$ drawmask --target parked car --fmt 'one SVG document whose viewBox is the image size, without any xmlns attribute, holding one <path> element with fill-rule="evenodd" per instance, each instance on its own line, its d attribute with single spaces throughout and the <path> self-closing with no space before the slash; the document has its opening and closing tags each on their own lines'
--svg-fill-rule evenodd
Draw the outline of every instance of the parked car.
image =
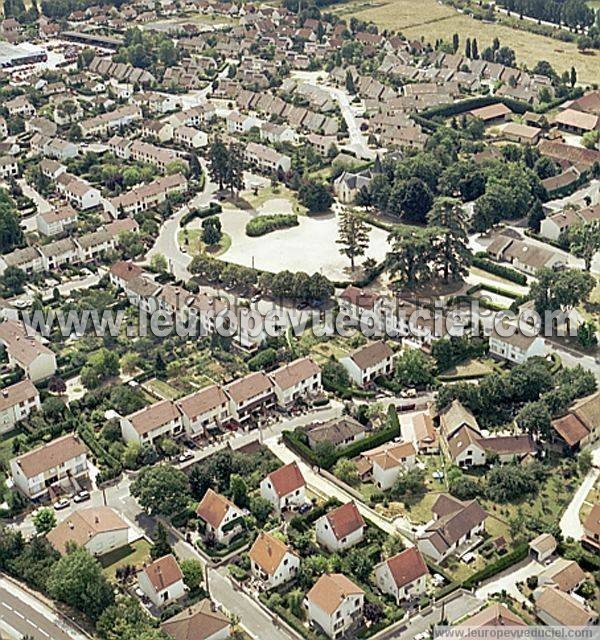
<svg viewBox="0 0 600 640">
<path fill-rule="evenodd" d="M 73 499 L 75 503 L 80 503 L 89 500 L 91 497 L 89 492 L 85 490 L 83 490 L 76 494 Z"/>
<path fill-rule="evenodd" d="M 188 450 L 183 452 L 179 455 L 178 460 L 181 463 L 185 462 L 193 458 L 194 456 L 193 452 Z"/>
<path fill-rule="evenodd" d="M 312 504 L 310 503 L 303 503 L 298 509 L 298 513 L 303 514 L 309 512 L 312 508 Z"/>
<path fill-rule="evenodd" d="M 54 503 L 54 509 L 58 511 L 58 510 L 62 510 L 70 506 L 70 502 L 67 498 L 62 498 Z"/>
</svg>

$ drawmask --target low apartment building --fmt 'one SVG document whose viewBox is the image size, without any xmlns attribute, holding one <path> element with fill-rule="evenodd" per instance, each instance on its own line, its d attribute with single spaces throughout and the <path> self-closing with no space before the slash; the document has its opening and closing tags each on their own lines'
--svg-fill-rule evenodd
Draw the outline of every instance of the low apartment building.
<svg viewBox="0 0 600 640">
<path fill-rule="evenodd" d="M 44 267 L 42 256 L 40 252 L 34 247 L 26 247 L 22 249 L 16 249 L 10 253 L 0 256 L 0 275 L 9 267 L 17 267 L 29 275 L 43 271 Z"/>
<path fill-rule="evenodd" d="M 48 494 L 50 490 L 61 488 L 68 490 L 73 490 L 75 481 L 87 479 L 88 472 L 86 447 L 78 437 L 72 434 L 68 434 L 15 458 L 10 461 L 11 476 L 15 485 L 23 494 L 31 499 L 40 498 Z"/>
<path fill-rule="evenodd" d="M 183 434 L 183 426 L 182 417 L 174 403 L 169 400 L 162 400 L 120 419 L 120 424 L 123 439 L 128 443 L 133 442 L 137 444 L 157 444 L 164 438 L 175 438 Z"/>
<path fill-rule="evenodd" d="M 0 434 L 7 432 L 13 429 L 17 423 L 26 418 L 34 411 L 40 408 L 40 401 L 39 392 L 30 380 L 26 379 L 8 387 L 3 388 L 0 392 Z"/>
</svg>

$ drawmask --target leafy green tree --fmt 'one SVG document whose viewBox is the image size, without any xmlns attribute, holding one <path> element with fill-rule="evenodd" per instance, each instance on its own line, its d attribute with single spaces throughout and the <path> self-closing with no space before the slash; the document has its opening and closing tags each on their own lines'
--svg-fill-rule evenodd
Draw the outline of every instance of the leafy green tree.
<svg viewBox="0 0 600 640">
<path fill-rule="evenodd" d="M 96 630 L 102 640 L 166 640 L 166 636 L 152 626 L 152 620 L 144 610 L 138 599 L 128 595 L 117 595 L 114 603 L 105 609 L 100 616 L 96 624 Z"/>
<path fill-rule="evenodd" d="M 551 419 L 550 413 L 545 403 L 541 401 L 534 401 L 526 404 L 520 411 L 516 419 L 517 425 L 524 431 L 535 437 L 541 437 L 546 439 L 552 434 Z"/>
<path fill-rule="evenodd" d="M 251 496 L 249 502 L 249 510 L 256 520 L 258 526 L 263 527 L 265 526 L 273 509 L 270 502 L 260 496 Z"/>
<path fill-rule="evenodd" d="M 598 343 L 597 333 L 598 329 L 597 325 L 591 321 L 589 322 L 584 322 L 580 324 L 577 330 L 577 337 L 580 344 L 583 348 L 588 349 L 595 347 Z"/>
<path fill-rule="evenodd" d="M 404 386 L 409 387 L 425 387 L 429 385 L 433 382 L 436 368 L 433 359 L 418 349 L 405 349 L 402 353 L 396 360 L 396 367 L 395 376 L 397 381 Z"/>
<path fill-rule="evenodd" d="M 119 358 L 117 353 L 104 348 L 102 348 L 95 353 L 89 356 L 86 364 L 81 371 L 81 383 L 88 389 L 95 389 L 104 381 L 119 374 Z"/>
<path fill-rule="evenodd" d="M 240 144 L 231 142 L 229 145 L 227 152 L 227 160 L 224 178 L 224 184 L 229 190 L 232 195 L 242 189 L 244 185 L 243 174 L 243 154 Z"/>
<path fill-rule="evenodd" d="M 228 155 L 227 148 L 218 136 L 212 143 L 208 151 L 208 169 L 211 179 L 219 185 L 219 190 L 223 191 L 225 179 L 227 175 L 228 159 Z"/>
<path fill-rule="evenodd" d="M 588 224 L 579 224 L 569 227 L 566 237 L 566 242 L 571 252 L 578 257 L 584 260 L 586 270 L 590 270 L 593 257 L 596 253 L 600 251 L 600 221 L 595 221 Z"/>
<path fill-rule="evenodd" d="M 401 472 L 398 477 L 391 490 L 391 494 L 393 498 L 401 501 L 408 505 L 415 504 L 420 501 L 427 491 L 424 472 L 421 469 L 416 468 L 412 469 L 407 469 Z"/>
<path fill-rule="evenodd" d="M 150 550 L 150 557 L 154 560 L 164 557 L 173 553 L 173 549 L 170 543 L 169 543 L 167 531 L 163 524 L 159 521 L 154 533 L 154 540 Z"/>
<path fill-rule="evenodd" d="M 203 220 L 202 225 L 202 239 L 205 244 L 210 245 L 214 245 L 219 243 L 222 237 L 222 227 L 220 219 L 216 216 L 211 216 Z"/>
<path fill-rule="evenodd" d="M 202 563 L 200 561 L 193 559 L 185 559 L 180 562 L 180 567 L 184 577 L 184 582 L 192 594 L 198 593 L 201 589 L 204 581 L 204 571 Z"/>
<path fill-rule="evenodd" d="M 230 478 L 229 487 L 233 502 L 240 508 L 247 508 L 249 503 L 248 488 L 243 478 L 237 474 L 232 474 Z"/>
<path fill-rule="evenodd" d="M 449 279 L 456 280 L 462 278 L 467 272 L 471 254 L 468 248 L 467 228 L 464 211 L 459 201 L 452 198 L 440 198 L 435 203 L 428 216 L 428 224 L 446 230 L 439 241 L 435 260 L 442 272 L 443 280 L 447 283 Z"/>
<path fill-rule="evenodd" d="M 298 193 L 299 200 L 308 210 L 309 213 L 319 213 L 329 210 L 333 202 L 333 197 L 327 187 L 321 183 L 310 180 L 306 180 L 301 183 Z"/>
<path fill-rule="evenodd" d="M 538 271 L 536 275 L 537 279 L 531 286 L 531 293 L 537 313 L 543 314 L 547 311 L 564 310 L 569 310 L 587 301 L 595 285 L 595 279 L 589 273 L 571 269 L 557 271 L 545 268 Z"/>
<path fill-rule="evenodd" d="M 166 273 L 168 269 L 168 262 L 165 256 L 157 253 L 152 256 L 150 263 L 151 268 L 155 271 L 162 273 Z"/>
<path fill-rule="evenodd" d="M 335 464 L 333 471 L 334 475 L 344 482 L 352 486 L 359 484 L 359 477 L 356 463 L 354 461 L 347 458 L 340 458 Z"/>
<path fill-rule="evenodd" d="M 418 285 L 425 283 L 431 279 L 431 263 L 434 259 L 434 251 L 435 241 L 438 236 L 437 231 L 432 229 L 414 229 L 405 227 L 394 230 L 390 235 L 391 251 L 387 254 L 386 262 L 392 277 L 397 278 L 400 283 L 409 289 L 413 289 Z"/>
<path fill-rule="evenodd" d="M 47 588 L 50 596 L 80 610 L 93 621 L 97 621 L 106 608 L 114 604 L 114 597 L 112 587 L 103 574 L 101 566 L 97 559 L 93 558 L 85 548 L 75 548 L 61 558 L 53 567 L 48 577 Z"/>
<path fill-rule="evenodd" d="M 144 468 L 131 486 L 131 493 L 146 511 L 169 517 L 180 513 L 187 507 L 190 497 L 190 490 L 188 478 L 184 472 L 171 466 L 163 464 L 158 466 Z"/>
<path fill-rule="evenodd" d="M 5 296 L 13 296 L 21 294 L 24 292 L 24 286 L 26 283 L 28 278 L 24 271 L 17 267 L 13 266 L 8 266 L 0 278 L 0 287 Z"/>
<path fill-rule="evenodd" d="M 329 441 L 323 441 L 318 443 L 317 443 L 314 449 L 315 456 L 318 460 L 321 467 L 328 469 L 334 464 L 337 456 L 335 445 Z"/>
<path fill-rule="evenodd" d="M 351 266 L 351 270 L 354 271 L 356 258 L 364 254 L 369 245 L 369 233 L 367 223 L 355 212 L 346 208 L 340 216 L 339 233 L 337 243 L 341 244 L 340 253 L 347 256 L 350 260 Z"/>
<path fill-rule="evenodd" d="M 529 470 L 516 465 L 511 464 L 509 465 L 499 465 L 492 468 L 488 474 L 487 483 L 486 494 L 489 499 L 501 504 L 511 503 L 529 496 L 533 496 L 537 493 L 538 485 Z"/>
<path fill-rule="evenodd" d="M 41 508 L 33 515 L 33 523 L 36 529 L 36 532 L 41 535 L 45 534 L 52 530 L 56 525 L 56 516 L 53 510 L 49 508 Z"/>
</svg>

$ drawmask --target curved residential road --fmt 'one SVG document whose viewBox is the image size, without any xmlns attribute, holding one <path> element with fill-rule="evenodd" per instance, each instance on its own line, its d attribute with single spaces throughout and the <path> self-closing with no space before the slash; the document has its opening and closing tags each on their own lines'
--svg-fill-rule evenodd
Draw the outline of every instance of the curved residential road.
<svg viewBox="0 0 600 640">
<path fill-rule="evenodd" d="M 71 626 L 64 618 L 50 608 L 41 598 L 36 597 L 13 582 L 0 574 L 0 637 L 6 637 L 11 640 L 18 640 L 25 636 L 30 636 L 35 640 L 89 640 L 89 636 Z"/>
<path fill-rule="evenodd" d="M 205 159 L 199 159 L 205 178 L 204 190 L 196 195 L 187 203 L 180 208 L 167 220 L 163 223 L 153 246 L 147 254 L 148 261 L 155 254 L 164 255 L 168 262 L 170 270 L 176 278 L 187 280 L 191 277 L 188 267 L 192 260 L 191 256 L 180 249 L 178 238 L 182 217 L 193 208 L 208 204 L 218 189 L 218 185 L 210 180 Z"/>
</svg>

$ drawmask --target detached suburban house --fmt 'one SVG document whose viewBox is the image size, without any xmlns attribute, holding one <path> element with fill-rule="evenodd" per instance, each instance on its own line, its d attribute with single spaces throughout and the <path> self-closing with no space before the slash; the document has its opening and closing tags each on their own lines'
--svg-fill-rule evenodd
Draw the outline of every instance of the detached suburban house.
<svg viewBox="0 0 600 640">
<path fill-rule="evenodd" d="M 266 590 L 278 587 L 294 578 L 300 565 L 300 558 L 294 553 L 280 540 L 271 534 L 261 531 L 248 553 L 251 564 L 252 575 L 261 582 Z"/>
<path fill-rule="evenodd" d="M 422 596 L 425 592 L 427 579 L 429 575 L 429 571 L 421 554 L 416 547 L 411 547 L 377 565 L 374 570 L 376 583 L 381 592 L 392 596 L 399 607 L 401 602 Z"/>
<path fill-rule="evenodd" d="M 557 543 L 554 537 L 548 533 L 541 534 L 531 541 L 529 543 L 529 555 L 540 563 L 543 562 L 551 556 L 555 551 L 557 547 Z"/>
<path fill-rule="evenodd" d="M 293 507 L 298 507 L 306 502 L 306 496 L 305 494 L 306 484 L 301 472 L 297 464 L 294 462 L 280 468 L 266 476 L 261 482 L 260 487 L 261 496 L 272 504 L 276 512 L 280 514 L 283 510 Z"/>
<path fill-rule="evenodd" d="M 394 352 L 384 341 L 377 341 L 359 349 L 349 356 L 340 359 L 340 363 L 344 366 L 353 382 L 361 387 L 369 386 L 378 377 L 392 374 L 394 361 Z"/>
<path fill-rule="evenodd" d="M 563 448 L 574 451 L 586 446 L 591 446 L 600 439 L 600 392 L 596 392 L 590 396 L 580 399 L 572 406 L 567 415 L 552 422 L 555 442 L 562 444 Z"/>
<path fill-rule="evenodd" d="M 366 434 L 365 426 L 350 416 L 341 416 L 338 418 L 333 418 L 323 423 L 318 423 L 310 425 L 306 428 L 306 433 L 308 440 L 309 448 L 314 449 L 319 444 L 323 442 L 330 442 L 336 447 L 344 447 L 365 438 Z"/>
<path fill-rule="evenodd" d="M 121 419 L 120 424 L 123 438 L 127 443 L 132 442 L 139 444 L 156 444 L 163 438 L 175 438 L 183 432 L 182 417 L 173 402 L 169 400 L 163 400 L 142 409 Z"/>
<path fill-rule="evenodd" d="M 434 427 L 430 410 L 416 412 L 399 414 L 399 418 L 402 440 L 413 444 L 418 454 L 434 454 L 439 451 L 438 434 Z"/>
<path fill-rule="evenodd" d="M 15 458 L 10 461 L 11 474 L 14 484 L 23 494 L 32 499 L 39 498 L 60 488 L 68 490 L 79 489 L 78 481 L 87 479 L 88 475 L 87 456 L 87 449 L 81 440 L 73 434 L 68 434 Z"/>
<path fill-rule="evenodd" d="M 598 614 L 583 604 L 579 600 L 555 587 L 539 587 L 534 591 L 535 611 L 538 618 L 545 624 L 549 626 L 570 627 L 577 627 L 590 626 L 596 624 L 598 620 Z"/>
<path fill-rule="evenodd" d="M 322 390 L 321 379 L 321 368 L 309 357 L 306 357 L 297 359 L 290 363 L 283 365 L 268 375 L 275 386 L 275 392 L 278 404 L 283 407 L 287 407 L 299 399 L 304 399 L 317 394 Z"/>
<path fill-rule="evenodd" d="M 140 277 L 143 273 L 143 269 L 134 263 L 126 261 L 118 261 L 112 265 L 109 271 L 109 278 L 112 284 L 121 289 L 125 289 L 128 283 L 135 278 Z"/>
<path fill-rule="evenodd" d="M 323 546 L 332 553 L 348 549 L 362 541 L 366 525 L 356 506 L 352 501 L 335 509 L 334 509 L 317 520 L 315 525 L 317 542 Z"/>
<path fill-rule="evenodd" d="M 193 436 L 205 434 L 207 430 L 218 427 L 230 419 L 229 407 L 229 399 L 221 387 L 217 385 L 212 385 L 176 401 L 176 405 L 182 415 L 183 425 L 187 433 Z"/>
<path fill-rule="evenodd" d="M 174 640 L 227 640 L 231 634 L 231 624 L 229 618 L 218 610 L 210 599 L 205 599 L 182 611 L 161 624 L 161 630 L 168 636 Z"/>
<path fill-rule="evenodd" d="M 57 366 L 55 354 L 35 336 L 29 334 L 23 323 L 18 321 L 8 320 L 0 325 L 0 342 L 6 349 L 10 365 L 20 367 L 33 382 L 44 380 L 55 374 Z"/>
<path fill-rule="evenodd" d="M 464 502 L 456 499 L 449 495 L 442 494 L 437 499 L 432 508 L 434 520 L 425 530 L 417 540 L 417 545 L 420 552 L 438 562 L 442 561 L 451 554 L 462 555 L 481 540 L 479 534 L 483 532 L 487 514 L 476 500 Z"/>
<path fill-rule="evenodd" d="M 414 446 L 411 442 L 390 442 L 365 452 L 361 454 L 362 458 L 368 461 L 370 465 L 370 472 L 374 482 L 380 489 L 384 491 L 392 488 L 402 471 L 413 468 L 416 464 L 416 450 Z"/>
<path fill-rule="evenodd" d="M 138 575 L 138 583 L 140 588 L 153 604 L 159 608 L 166 606 L 180 599 L 186 595 L 186 588 L 184 584 L 183 575 L 175 557 L 171 554 L 156 560 L 145 567 Z"/>
<path fill-rule="evenodd" d="M 308 618 L 312 626 L 323 631 L 331 640 L 340 638 L 350 631 L 363 625 L 364 591 L 343 574 L 326 574 L 321 576 L 315 584 L 306 595 L 305 603 Z"/>
<path fill-rule="evenodd" d="M 203 535 L 205 538 L 213 536 L 219 544 L 226 545 L 243 530 L 244 525 L 243 514 L 241 510 L 229 500 L 211 489 L 208 489 L 197 508 L 196 513 L 204 528 Z"/>
<path fill-rule="evenodd" d="M 28 378 L 8 387 L 3 388 L 0 392 L 0 434 L 7 432 L 13 429 L 17 423 L 26 418 L 34 411 L 40 408 L 41 404 L 38 390 Z"/>
<path fill-rule="evenodd" d="M 582 541 L 583 545 L 596 551 L 600 551 L 600 503 L 595 503 L 590 512 L 583 523 L 584 535 Z"/>
<path fill-rule="evenodd" d="M 91 508 L 76 510 L 47 534 L 47 539 L 56 550 L 63 555 L 67 554 L 69 545 L 74 543 L 79 547 L 85 548 L 91 555 L 100 556 L 128 545 L 129 539 L 129 527 L 113 508 L 105 506 Z"/>
</svg>

